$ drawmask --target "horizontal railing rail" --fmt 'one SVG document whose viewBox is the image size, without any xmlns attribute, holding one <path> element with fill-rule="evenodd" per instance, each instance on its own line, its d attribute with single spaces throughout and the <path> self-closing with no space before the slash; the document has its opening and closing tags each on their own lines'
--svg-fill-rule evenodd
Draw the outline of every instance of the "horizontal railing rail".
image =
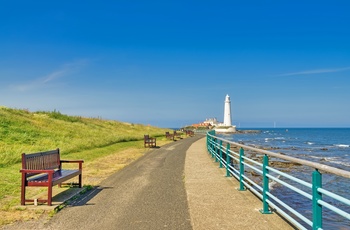
<svg viewBox="0 0 350 230">
<path fill-rule="evenodd" d="M 300 229 L 323 229 L 323 208 L 329 210 L 337 215 L 342 216 L 346 221 L 350 219 L 350 200 L 322 187 L 322 174 L 330 174 L 345 178 L 350 178 L 350 172 L 345 170 L 340 169 L 318 163 L 292 157 L 277 153 L 248 146 L 227 140 L 216 135 L 214 130 L 207 132 L 207 150 L 219 165 L 220 168 L 226 168 L 226 176 L 234 176 L 239 182 L 239 190 L 243 191 L 247 189 L 262 200 L 262 205 L 261 214 L 268 214 L 274 211 L 281 215 L 293 225 Z M 310 212 L 313 214 L 308 216 L 286 201 L 291 198 L 285 197 L 285 194 L 278 194 L 270 192 L 270 188 L 273 184 L 277 184 L 297 194 L 300 199 L 310 202 Z M 272 160 L 282 161 L 285 163 L 292 163 L 301 167 L 306 167 L 310 169 L 309 182 L 287 173 L 275 167 L 268 162 Z M 256 156 L 249 158 L 245 152 L 256 153 L 261 154 L 260 162 Z M 253 177 L 248 176 L 248 170 Z M 342 203 L 341 209 L 337 204 Z M 278 196 L 284 195 L 283 199 Z"/>
<path fill-rule="evenodd" d="M 208 129 L 194 129 L 192 130 L 196 133 L 204 134 L 205 135 L 208 131 Z"/>
</svg>

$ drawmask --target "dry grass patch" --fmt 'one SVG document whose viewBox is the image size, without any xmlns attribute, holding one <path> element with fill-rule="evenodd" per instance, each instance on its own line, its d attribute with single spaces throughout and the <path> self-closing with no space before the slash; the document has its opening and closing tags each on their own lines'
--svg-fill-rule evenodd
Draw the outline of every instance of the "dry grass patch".
<svg viewBox="0 0 350 230">
<path fill-rule="evenodd" d="M 99 158 L 92 162 L 84 163 L 83 174 L 83 183 L 86 184 L 95 186 L 112 174 L 118 171 L 126 166 L 140 157 L 144 154 L 145 150 L 141 149 L 133 148 L 129 148 L 131 149 L 126 149 L 104 157 Z"/>
<path fill-rule="evenodd" d="M 48 211 L 42 210 L 32 210 L 28 209 L 25 207 L 21 207 L 19 208 L 12 208 L 8 211 L 0 210 L 0 217 L 1 215 L 0 222 L 0 226 L 9 224 L 13 223 L 17 221 L 24 221 L 37 220 L 42 217 L 47 218 L 48 218 L 48 214 L 47 216 Z"/>
</svg>

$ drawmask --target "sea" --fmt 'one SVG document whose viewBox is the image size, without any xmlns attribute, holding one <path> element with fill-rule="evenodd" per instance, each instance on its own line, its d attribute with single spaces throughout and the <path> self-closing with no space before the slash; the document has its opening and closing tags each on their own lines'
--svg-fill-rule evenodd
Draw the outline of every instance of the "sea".
<svg viewBox="0 0 350 230">
<path fill-rule="evenodd" d="M 228 140 L 250 146 L 284 154 L 293 157 L 323 164 L 348 171 L 350 171 L 350 128 L 266 128 L 262 129 L 253 129 L 260 131 L 251 133 L 240 133 L 228 135 L 222 135 L 222 137 Z M 284 186 L 279 185 L 274 182 L 269 191 L 277 196 L 312 221 L 312 204 L 310 200 L 299 195 Z M 322 187 L 334 193 L 350 199 L 350 179 L 326 173 L 322 177 Z M 350 221 L 323 207 L 323 229 L 350 229 Z M 303 166 L 295 166 L 297 167 L 283 168 L 279 169 L 298 178 L 311 183 L 313 169 Z M 350 207 L 327 197 L 323 197 L 324 200 L 350 214 Z M 301 189 L 310 193 L 310 189 L 301 187 Z M 287 182 L 295 185 L 295 182 Z"/>
</svg>

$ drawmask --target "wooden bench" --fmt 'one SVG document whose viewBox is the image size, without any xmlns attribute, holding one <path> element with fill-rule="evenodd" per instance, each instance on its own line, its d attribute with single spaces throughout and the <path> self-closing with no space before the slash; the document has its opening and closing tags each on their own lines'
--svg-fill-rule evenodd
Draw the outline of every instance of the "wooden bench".
<svg viewBox="0 0 350 230">
<path fill-rule="evenodd" d="M 181 133 L 177 133 L 175 130 L 173 134 L 175 136 L 173 137 L 177 137 L 181 139 L 183 139 L 181 137 Z"/>
<path fill-rule="evenodd" d="M 174 135 L 169 133 L 170 132 L 166 132 L 165 134 L 166 138 L 170 140 L 174 140 Z"/>
<path fill-rule="evenodd" d="M 144 135 L 144 147 L 156 147 L 156 138 L 152 138 L 148 136 L 150 135 Z"/>
<path fill-rule="evenodd" d="M 186 136 L 188 135 L 189 136 L 194 136 L 194 132 L 191 130 L 185 130 Z"/>
<path fill-rule="evenodd" d="M 20 171 L 22 174 L 21 197 L 21 205 L 25 205 L 26 202 L 36 202 L 33 200 L 26 199 L 25 195 L 26 191 L 26 187 L 48 187 L 48 196 L 47 200 L 43 199 L 37 200 L 37 202 L 46 203 L 50 206 L 52 205 L 52 187 L 56 185 L 60 186 L 65 181 L 77 176 L 79 177 L 79 183 L 75 185 L 78 185 L 81 189 L 82 185 L 82 166 L 83 160 L 60 160 L 60 153 L 59 149 L 29 154 L 22 153 L 22 168 Z M 78 163 L 78 169 L 62 169 L 62 163 Z"/>
</svg>

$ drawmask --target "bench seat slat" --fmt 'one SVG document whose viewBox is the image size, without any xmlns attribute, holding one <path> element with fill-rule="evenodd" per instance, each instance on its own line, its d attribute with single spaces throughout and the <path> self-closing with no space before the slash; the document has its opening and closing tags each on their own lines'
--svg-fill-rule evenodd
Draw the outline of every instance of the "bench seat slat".
<svg viewBox="0 0 350 230">
<path fill-rule="evenodd" d="M 80 170 L 58 170 L 54 172 L 52 182 L 52 186 L 56 185 L 63 182 L 64 181 L 72 178 L 80 174 L 81 174 Z M 44 173 L 46 174 L 40 174 L 27 179 L 28 181 L 28 186 L 48 186 L 48 174 Z"/>
</svg>

